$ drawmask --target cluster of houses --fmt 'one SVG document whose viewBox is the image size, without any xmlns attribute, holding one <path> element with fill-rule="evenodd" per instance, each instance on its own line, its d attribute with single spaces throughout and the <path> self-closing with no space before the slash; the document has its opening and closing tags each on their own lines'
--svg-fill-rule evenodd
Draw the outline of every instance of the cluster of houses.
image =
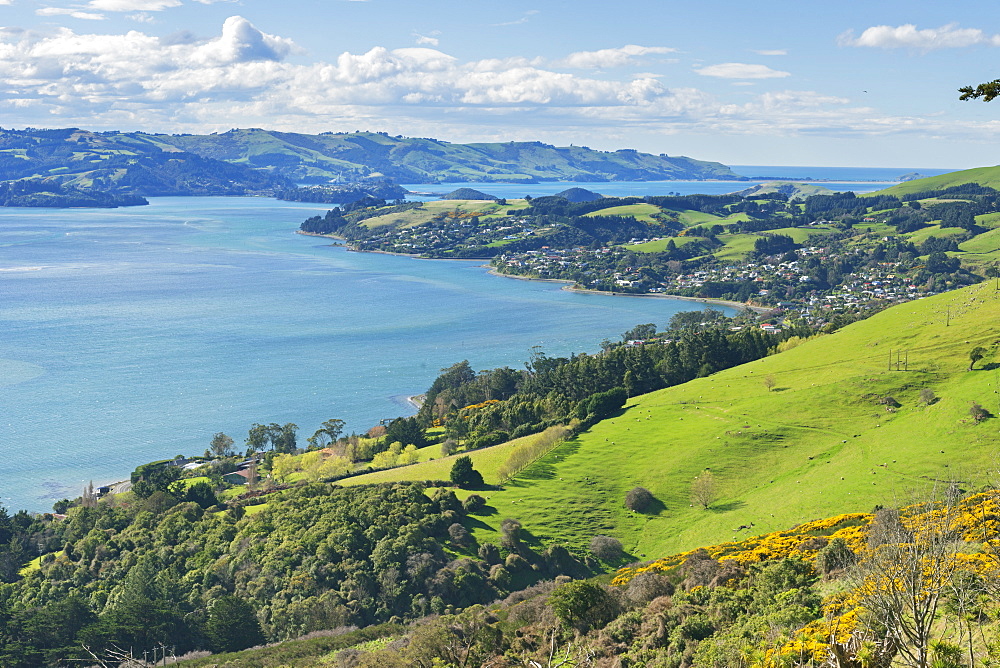
<svg viewBox="0 0 1000 668">
<path fill-rule="evenodd" d="M 472 221 L 469 217 L 444 217 L 432 225 L 424 225 L 400 228 L 392 226 L 386 227 L 384 233 L 371 236 L 355 243 L 360 250 L 376 250 L 412 254 L 431 254 L 458 249 L 512 241 L 532 236 L 535 231 L 524 218 L 511 218 L 498 221 L 494 224 L 483 224 Z"/>
<path fill-rule="evenodd" d="M 909 300 L 925 294 L 902 272 L 899 262 L 884 262 L 844 276 L 840 284 L 832 288 L 821 289 L 811 275 L 806 263 L 810 256 L 826 256 L 826 249 L 819 247 L 798 248 L 795 260 L 764 262 L 737 262 L 712 265 L 689 271 L 669 274 L 658 280 L 651 279 L 648 272 L 640 273 L 636 267 L 624 266 L 607 255 L 612 254 L 626 255 L 622 249 L 605 247 L 597 249 L 576 247 L 565 249 L 544 249 L 500 256 L 494 261 L 499 272 L 543 278 L 559 278 L 575 280 L 585 287 L 595 289 L 619 289 L 624 292 L 639 293 L 692 295 L 707 284 L 724 283 L 754 286 L 747 299 L 760 304 L 807 311 L 822 308 L 838 310 L 877 301 L 895 302 Z"/>
</svg>

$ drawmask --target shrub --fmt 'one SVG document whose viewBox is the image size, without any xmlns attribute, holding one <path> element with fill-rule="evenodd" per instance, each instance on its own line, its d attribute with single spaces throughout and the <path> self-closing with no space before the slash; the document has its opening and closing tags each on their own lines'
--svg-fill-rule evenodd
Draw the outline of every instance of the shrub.
<svg viewBox="0 0 1000 668">
<path fill-rule="evenodd" d="M 982 422 L 992 416 L 990 412 L 977 402 L 972 402 L 969 411 L 969 413 L 976 423 Z"/>
<path fill-rule="evenodd" d="M 464 546 L 467 544 L 469 537 L 469 532 L 461 523 L 454 523 L 448 527 L 448 533 L 451 540 L 456 546 Z"/>
<path fill-rule="evenodd" d="M 935 402 L 937 398 L 933 390 L 925 388 L 920 391 L 919 396 L 919 401 L 925 405 L 929 405 Z"/>
<path fill-rule="evenodd" d="M 598 535 L 591 539 L 589 547 L 592 554 L 604 561 L 613 561 L 621 557 L 623 553 L 623 546 L 619 540 L 608 536 Z"/>
<path fill-rule="evenodd" d="M 501 526 L 501 542 L 502 546 L 508 549 L 515 550 L 520 547 L 520 533 L 522 528 L 521 523 L 514 519 L 508 518 L 502 521 Z"/>
<path fill-rule="evenodd" d="M 558 586 L 549 597 L 549 603 L 556 615 L 567 627 L 575 628 L 585 631 L 592 626 L 602 626 L 614 617 L 614 603 L 606 591 L 599 585 L 587 581 L 577 580 Z"/>
<path fill-rule="evenodd" d="M 829 543 L 818 552 L 816 558 L 816 569 L 821 573 L 825 575 L 844 570 L 853 565 L 856 561 L 856 556 L 841 537 L 837 537 L 832 539 Z"/>
<path fill-rule="evenodd" d="M 471 494 L 463 503 L 463 507 L 466 513 L 475 513 L 483 509 L 486 505 L 486 501 L 484 497 L 478 494 Z"/>
<path fill-rule="evenodd" d="M 625 499 L 625 506 L 631 510 L 639 512 L 643 512 L 652 504 L 654 497 L 649 490 L 638 485 L 627 493 Z"/>
<path fill-rule="evenodd" d="M 644 604 L 661 596 L 669 596 L 673 595 L 675 588 L 666 575 L 653 571 L 647 571 L 637 575 L 629 581 L 626 593 L 628 599 L 639 604 Z"/>
</svg>

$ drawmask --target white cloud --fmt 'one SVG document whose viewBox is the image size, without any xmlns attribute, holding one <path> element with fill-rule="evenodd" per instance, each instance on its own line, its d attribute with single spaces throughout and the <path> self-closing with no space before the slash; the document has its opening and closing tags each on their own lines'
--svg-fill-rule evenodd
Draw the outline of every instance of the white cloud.
<svg viewBox="0 0 1000 668">
<path fill-rule="evenodd" d="M 896 48 L 912 48 L 926 50 L 949 48 L 961 48 L 984 44 L 1000 47 L 1000 35 L 988 35 L 981 30 L 970 28 L 960 28 L 955 24 L 949 24 L 938 28 L 918 29 L 912 23 L 898 26 L 879 25 L 867 28 L 859 37 L 855 38 L 852 30 L 839 35 L 838 43 L 843 46 L 865 47 L 889 49 Z"/>
<path fill-rule="evenodd" d="M 789 72 L 774 70 L 764 65 L 740 63 L 721 63 L 723 64 L 712 65 L 696 69 L 695 72 L 704 76 L 738 79 L 758 79 L 781 78 L 790 76 Z"/>
<path fill-rule="evenodd" d="M 784 56 L 788 54 L 787 50 L 781 49 L 775 49 L 773 50 L 756 50 L 752 52 L 756 54 L 763 56 Z"/>
<path fill-rule="evenodd" d="M 60 16 L 64 15 L 79 19 L 88 20 L 102 20 L 105 18 L 102 14 L 90 12 L 85 12 L 80 10 L 67 8 L 45 7 L 36 10 L 36 15 L 43 16 Z"/>
<path fill-rule="evenodd" d="M 430 35 L 424 35 L 417 33 L 413 33 L 415 40 L 418 45 L 438 46 L 440 40 L 433 34 L 440 34 L 435 32 Z"/>
<path fill-rule="evenodd" d="M 120 34 L 77 33 L 65 27 L 47 34 L 0 28 L 0 111 L 7 125 L 36 125 L 47 117 L 51 124 L 181 132 L 223 130 L 233 127 L 264 127 L 303 132 L 362 128 L 460 138 L 514 138 L 567 137 L 569 141 L 588 143 L 588 136 L 608 139 L 630 132 L 753 135 L 867 136 L 904 132 L 915 135 L 952 132 L 946 118 L 897 118 L 853 105 L 845 99 L 808 91 L 739 91 L 740 105 L 695 88 L 670 86 L 669 76 L 628 74 L 592 77 L 577 71 L 559 71 L 543 60 L 520 57 L 466 61 L 426 46 L 397 49 L 375 47 L 363 53 L 344 52 L 331 62 L 297 63 L 287 57 L 297 49 L 290 39 L 262 32 L 243 17 L 233 16 L 211 38 L 183 32 L 161 38 L 136 29 Z M 759 65 L 731 63 L 700 68 L 699 73 L 766 87 L 770 78 L 790 76 Z M 641 58 L 648 46 L 584 52 L 591 66 L 606 66 L 617 58 Z"/>
<path fill-rule="evenodd" d="M 649 55 L 658 55 L 676 53 L 677 49 L 666 47 L 648 47 L 636 45 L 628 45 L 618 48 L 613 48 L 594 51 L 584 51 L 572 53 L 564 58 L 553 62 L 554 67 L 581 69 L 601 69 L 624 66 L 630 64 L 638 57 Z"/>
<path fill-rule="evenodd" d="M 527 10 L 521 18 L 511 21 L 492 24 L 495 27 L 501 27 L 525 24 L 529 21 L 530 17 L 539 13 L 539 10 Z"/>
<path fill-rule="evenodd" d="M 210 65 L 265 60 L 279 61 L 283 59 L 295 46 L 291 40 L 263 33 L 243 17 L 234 16 L 228 18 L 224 23 L 221 36 L 198 48 L 193 55 L 194 61 Z"/>
<path fill-rule="evenodd" d="M 179 0 L 91 0 L 87 7 L 97 10 L 123 12 L 160 11 L 167 8 L 176 7 L 182 4 Z"/>
</svg>

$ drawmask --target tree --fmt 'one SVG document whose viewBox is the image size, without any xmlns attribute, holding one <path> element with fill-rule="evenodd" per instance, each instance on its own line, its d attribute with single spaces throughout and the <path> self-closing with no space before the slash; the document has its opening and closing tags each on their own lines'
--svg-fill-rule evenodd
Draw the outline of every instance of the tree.
<svg viewBox="0 0 1000 668">
<path fill-rule="evenodd" d="M 322 449 L 337 441 L 346 423 L 342 420 L 338 419 L 330 419 L 323 422 L 320 428 L 316 430 L 312 436 L 307 439 L 311 448 Z"/>
<path fill-rule="evenodd" d="M 250 604 L 234 595 L 224 595 L 213 602 L 209 610 L 205 628 L 212 652 L 218 653 L 238 651 L 264 643 L 264 637 L 258 620 Z"/>
<path fill-rule="evenodd" d="M 692 481 L 691 488 L 691 497 L 693 502 L 706 509 L 717 499 L 717 492 L 715 480 L 711 471 L 706 469 Z"/>
<path fill-rule="evenodd" d="M 976 363 L 984 357 L 987 351 L 984 347 L 980 346 L 975 346 L 969 353 L 970 364 L 968 368 L 971 371 Z"/>
<path fill-rule="evenodd" d="M 223 432 L 219 432 L 214 435 L 210 444 L 210 449 L 212 453 L 218 457 L 227 457 L 233 455 L 233 450 L 234 440 Z"/>
<path fill-rule="evenodd" d="M 212 506 L 217 505 L 218 501 L 213 488 L 211 484 L 205 481 L 200 481 L 191 485 L 186 491 L 185 500 L 197 503 L 201 508 L 208 508 Z"/>
<path fill-rule="evenodd" d="M 638 324 L 631 329 L 622 334 L 622 339 L 625 341 L 635 340 L 642 341 L 655 338 L 657 331 L 657 327 L 654 323 Z"/>
<path fill-rule="evenodd" d="M 140 467 L 141 471 L 139 479 L 132 483 L 132 491 L 137 497 L 145 499 L 151 496 L 156 492 L 161 492 L 172 495 L 175 487 L 181 475 L 180 467 L 167 464 L 157 464 Z"/>
<path fill-rule="evenodd" d="M 768 374 L 763 380 L 762 383 L 768 392 L 772 391 L 776 384 L 776 380 L 772 374 Z"/>
<path fill-rule="evenodd" d="M 922 388 L 919 394 L 919 401 L 925 405 L 930 405 L 935 402 L 937 398 L 935 392 L 928 388 Z"/>
<path fill-rule="evenodd" d="M 979 84 L 975 86 L 965 86 L 957 90 L 961 93 L 959 99 L 963 101 L 982 98 L 984 102 L 990 102 L 1000 95 L 1000 78 L 989 82 Z"/>
<path fill-rule="evenodd" d="M 609 620 L 613 614 L 614 606 L 608 593 L 599 585 L 583 580 L 576 580 L 561 585 L 554 590 L 549 598 L 549 603 L 558 618 L 568 627 L 584 631 L 592 626 L 601 625 Z"/>
<path fill-rule="evenodd" d="M 456 459 L 452 467 L 450 474 L 450 480 L 456 485 L 464 489 L 477 488 L 481 488 L 484 484 L 483 475 L 473 468 L 471 457 L 466 455 Z"/>
<path fill-rule="evenodd" d="M 854 577 L 854 587 L 861 610 L 866 611 L 861 623 L 872 634 L 886 639 L 891 646 L 903 656 L 908 665 L 924 668 L 930 665 L 930 648 L 939 610 L 953 587 L 962 562 L 954 557 L 957 549 L 953 528 L 958 509 L 946 498 L 940 501 L 910 506 L 904 511 L 880 510 L 870 524 L 868 545 L 862 552 Z"/>
</svg>

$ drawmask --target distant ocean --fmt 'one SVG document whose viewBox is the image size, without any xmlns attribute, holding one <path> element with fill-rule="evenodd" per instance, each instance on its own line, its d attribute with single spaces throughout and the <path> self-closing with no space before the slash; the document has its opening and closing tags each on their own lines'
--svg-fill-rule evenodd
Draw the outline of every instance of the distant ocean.
<svg viewBox="0 0 1000 668">
<path fill-rule="evenodd" d="M 458 188 L 467 187 L 502 198 L 521 198 L 527 195 L 534 197 L 556 194 L 571 187 L 583 188 L 607 196 L 617 197 L 680 194 L 702 194 L 717 195 L 735 192 L 752 187 L 755 182 L 778 179 L 813 181 L 834 191 L 873 192 L 897 183 L 902 176 L 915 173 L 930 176 L 956 171 L 951 169 L 931 168 L 862 168 L 783 166 L 731 166 L 733 172 L 748 177 L 749 181 L 673 181 L 619 182 L 548 182 L 531 184 L 481 183 L 400 184 L 416 194 L 407 197 L 411 200 L 433 200 Z"/>
</svg>

